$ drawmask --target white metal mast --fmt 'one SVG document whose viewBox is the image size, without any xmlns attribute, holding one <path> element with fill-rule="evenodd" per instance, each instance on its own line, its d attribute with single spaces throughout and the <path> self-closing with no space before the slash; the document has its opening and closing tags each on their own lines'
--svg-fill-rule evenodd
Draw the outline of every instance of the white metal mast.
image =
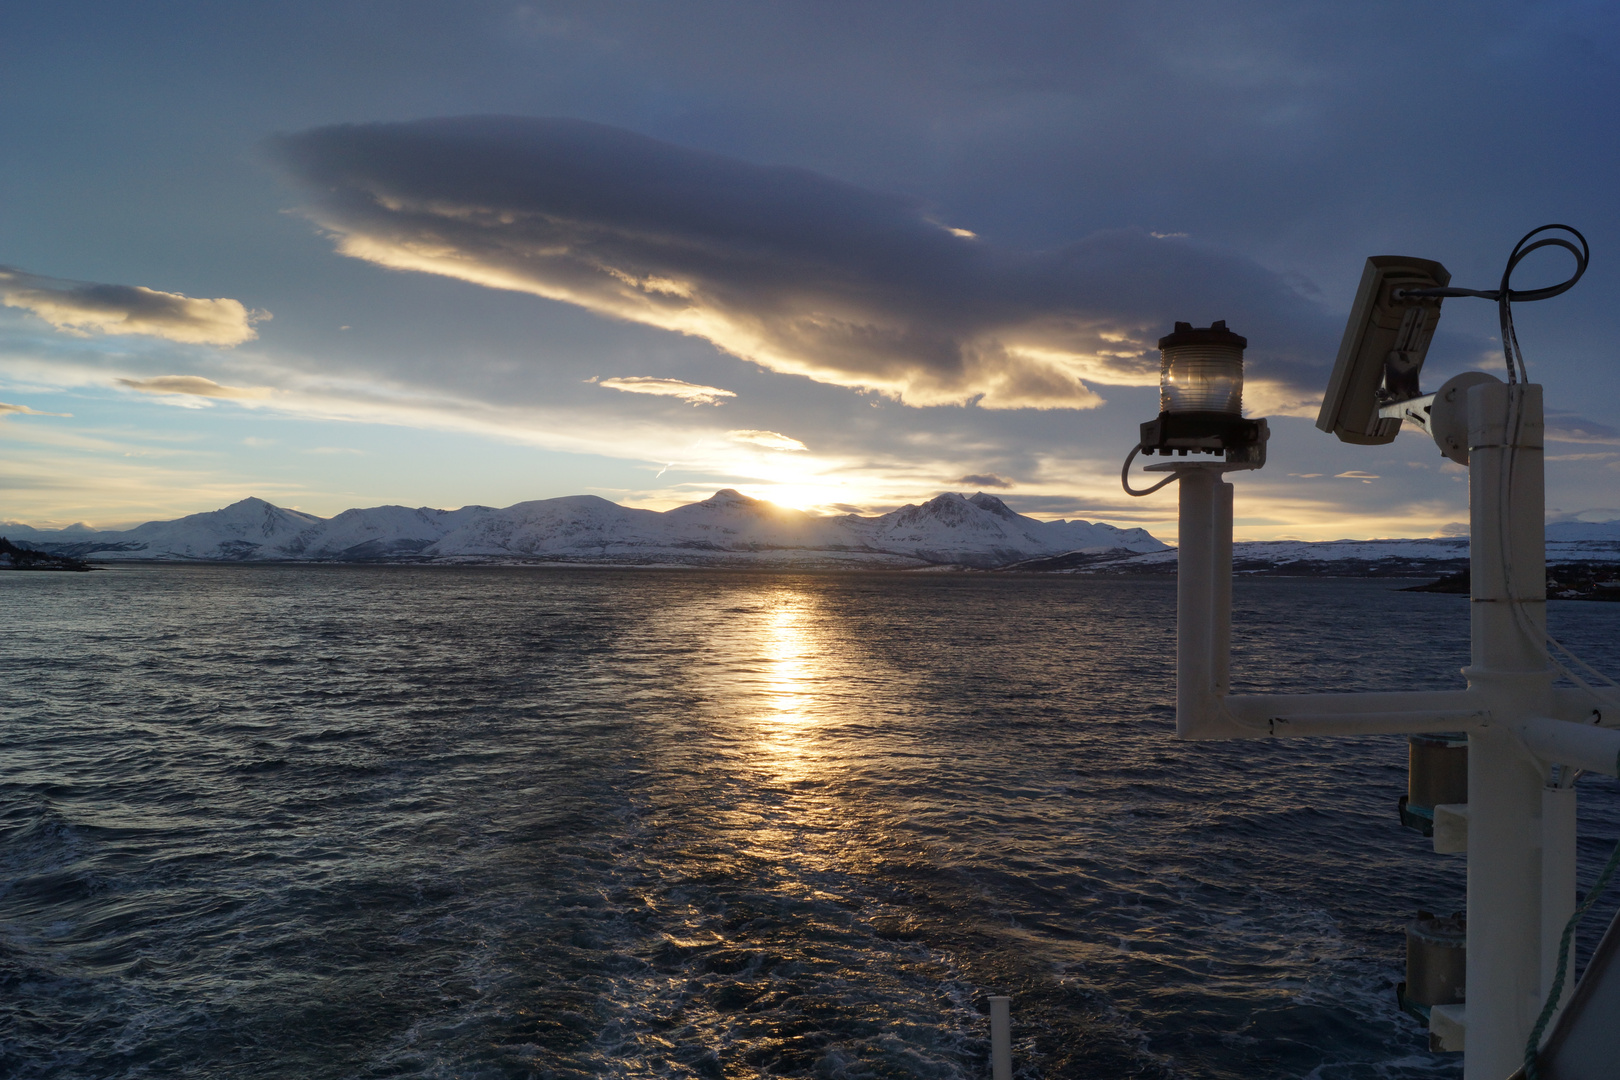
<svg viewBox="0 0 1620 1080">
<path fill-rule="evenodd" d="M 1574 769 L 1620 776 L 1620 700 L 1605 701 L 1586 689 L 1557 689 L 1547 645 L 1542 387 L 1474 372 L 1454 378 L 1435 395 L 1418 396 L 1417 377 L 1444 295 L 1536 300 L 1568 289 L 1586 268 L 1585 245 L 1546 239 L 1526 247 L 1537 229 L 1516 248 L 1497 294 L 1446 288 L 1450 276 L 1435 262 L 1387 257 L 1371 258 L 1319 424 L 1349 442 L 1391 442 L 1405 419 L 1429 431 L 1445 455 L 1467 463 L 1470 473 L 1471 659 L 1459 691 L 1239 696 L 1229 694 L 1233 488 L 1221 474 L 1264 464 L 1265 421 L 1245 435 L 1208 411 L 1176 413 L 1173 393 L 1201 374 L 1177 375 L 1177 348 L 1192 342 L 1206 348 L 1216 329 L 1236 344 L 1240 392 L 1242 340 L 1218 323 L 1206 331 L 1182 324 L 1164 342 L 1164 412 L 1144 427 L 1140 451 L 1183 454 L 1182 459 L 1148 467 L 1180 481 L 1178 575 L 1177 734 L 1184 739 L 1248 739 L 1305 736 L 1467 732 L 1468 803 L 1445 808 L 1448 827 L 1436 850 L 1467 851 L 1468 879 L 1465 1004 L 1433 1006 L 1429 1028 L 1439 1048 L 1464 1051 L 1464 1080 L 1505 1080 L 1525 1062 L 1527 1043 L 1553 988 L 1561 936 L 1576 904 Z M 1552 244 L 1576 254 L 1578 271 L 1566 284 L 1530 293 L 1509 293 L 1508 278 L 1524 253 Z M 1220 451 L 1226 461 L 1188 460 L 1185 455 Z M 1504 341 L 1517 348 L 1503 299 Z"/>
</svg>

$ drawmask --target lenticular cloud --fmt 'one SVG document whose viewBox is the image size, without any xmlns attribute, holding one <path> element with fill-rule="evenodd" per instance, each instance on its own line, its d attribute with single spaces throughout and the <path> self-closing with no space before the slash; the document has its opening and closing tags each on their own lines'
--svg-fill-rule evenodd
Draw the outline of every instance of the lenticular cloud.
<svg viewBox="0 0 1620 1080">
<path fill-rule="evenodd" d="M 315 200 L 305 212 L 334 237 L 341 253 L 393 268 L 429 272 L 575 304 L 600 314 L 701 337 L 767 369 L 883 393 L 912 405 L 976 403 L 987 408 L 1090 408 L 1103 402 L 1094 385 L 1148 385 L 1157 380 L 1153 341 L 1175 320 L 1227 319 L 1260 342 L 1250 391 L 1273 409 L 1300 409 L 1320 380 L 1315 361 L 1332 348 L 1330 321 L 1273 273 L 1231 254 L 1135 231 L 1105 232 L 1052 252 L 1012 252 L 934 220 L 916 200 L 859 188 L 806 170 L 747 163 L 579 120 L 478 117 L 323 128 L 274 140 L 273 151 Z"/>
<path fill-rule="evenodd" d="M 163 395 L 180 395 L 229 399 L 260 398 L 269 396 L 272 391 L 264 387 L 231 387 L 200 376 L 167 375 L 143 379 L 117 378 L 116 383 L 144 393 Z"/>
<path fill-rule="evenodd" d="M 11 267 L 0 267 L 0 304 L 28 310 L 60 330 L 82 335 L 90 333 L 147 335 L 181 343 L 235 346 L 258 336 L 252 324 L 270 317 L 267 312 L 249 310 L 238 300 L 197 298 L 135 286 L 65 280 L 36 275 Z"/>
</svg>

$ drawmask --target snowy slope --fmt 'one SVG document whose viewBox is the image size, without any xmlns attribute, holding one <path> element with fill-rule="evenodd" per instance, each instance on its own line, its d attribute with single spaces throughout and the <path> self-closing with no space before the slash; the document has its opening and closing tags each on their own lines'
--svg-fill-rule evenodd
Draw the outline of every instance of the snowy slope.
<svg viewBox="0 0 1620 1080">
<path fill-rule="evenodd" d="M 1549 524 L 1546 529 L 1547 549 L 1547 560 L 1549 564 L 1580 561 L 1603 562 L 1620 562 L 1620 521 L 1595 523 L 1574 521 Z"/>
<path fill-rule="evenodd" d="M 1237 572 L 1376 575 L 1426 575 L 1460 570 L 1469 564 L 1469 540 L 1464 537 L 1402 540 L 1375 540 L 1235 542 L 1232 559 Z M 1554 524 L 1547 529 L 1546 558 L 1548 565 L 1575 563 L 1620 563 L 1620 523 L 1593 525 L 1579 523 L 1579 529 L 1566 529 Z M 1044 560 L 1054 565 L 1034 564 L 1028 568 L 1038 570 L 1133 572 L 1173 572 L 1176 558 L 1173 550 L 1101 560 Z"/>
<path fill-rule="evenodd" d="M 1084 522 L 1041 522 L 1015 513 L 999 499 L 981 492 L 970 499 L 948 492 L 920 506 L 908 506 L 879 518 L 840 518 L 850 535 L 871 549 L 905 553 L 925 562 L 976 565 L 1001 565 L 1044 553 L 1125 551 L 1144 552 L 1165 550 L 1165 546 L 1142 529 L 1122 530 L 1110 525 Z"/>
<path fill-rule="evenodd" d="M 574 496 L 526 502 L 471 519 L 423 551 L 429 557 L 572 557 L 580 559 L 607 556 L 616 545 L 643 546 L 662 515 L 652 511 L 623 507 L 595 496 Z"/>
<path fill-rule="evenodd" d="M 769 548 L 823 549 L 839 546 L 842 535 L 835 524 L 839 519 L 827 518 L 749 498 L 731 489 L 723 489 L 708 499 L 673 509 L 661 515 L 659 536 L 665 544 L 728 551 L 742 551 Z"/>
<path fill-rule="evenodd" d="M 214 561 L 235 561 L 280 557 L 311 528 L 323 524 L 322 518 L 278 507 L 258 498 L 248 498 L 225 508 L 165 522 L 149 522 L 131 530 L 98 532 L 76 525 L 60 531 L 6 529 L 15 542 L 61 554 L 80 556 L 93 554 L 98 558 L 155 558 Z"/>
<path fill-rule="evenodd" d="M 520 503 L 503 509 L 472 506 L 453 511 L 393 506 L 349 510 L 326 520 L 250 498 L 219 511 L 122 531 L 96 532 L 77 526 L 53 532 L 6 525 L 0 531 L 29 547 L 98 559 L 368 561 L 547 561 L 650 564 L 805 566 L 998 566 L 1015 560 L 1074 551 L 1132 553 L 1163 551 L 1165 546 L 1145 531 L 1082 521 L 1042 522 L 1017 514 L 994 496 L 949 494 L 878 517 L 825 517 L 775 506 L 726 489 L 703 501 L 663 512 L 624 507 L 592 495 Z"/>
<path fill-rule="evenodd" d="M 396 506 L 347 510 L 330 519 L 318 520 L 283 548 L 288 555 L 307 559 L 358 560 L 417 554 L 437 541 L 474 521 L 499 512 L 487 507 L 471 506 L 454 511 Z"/>
<path fill-rule="evenodd" d="M 1293 541 L 1238 542 L 1233 544 L 1233 564 L 1237 572 L 1254 571 L 1324 573 L 1335 569 L 1360 573 L 1428 573 L 1452 565 L 1466 565 L 1469 555 L 1469 540 L 1465 538 L 1397 540 L 1350 540 L 1315 542 Z M 1173 551 L 1150 554 L 1115 563 L 1112 568 L 1118 570 L 1173 569 L 1176 556 Z"/>
<path fill-rule="evenodd" d="M 1594 523 L 1574 521 L 1549 524 L 1546 530 L 1547 541 L 1583 542 L 1600 541 L 1620 542 L 1620 521 Z"/>
</svg>

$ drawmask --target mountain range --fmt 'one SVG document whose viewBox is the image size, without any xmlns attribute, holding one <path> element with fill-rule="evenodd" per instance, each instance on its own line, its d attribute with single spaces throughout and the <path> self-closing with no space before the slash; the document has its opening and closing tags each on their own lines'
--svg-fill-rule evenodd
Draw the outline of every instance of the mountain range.
<svg viewBox="0 0 1620 1080">
<path fill-rule="evenodd" d="M 708 499 L 662 512 L 626 507 L 595 496 L 574 496 L 519 503 L 505 508 L 470 506 L 455 510 L 386 506 L 348 510 L 328 519 L 249 498 L 219 510 L 119 531 L 95 531 L 81 525 L 44 531 L 13 523 L 0 524 L 0 533 L 22 547 L 93 560 L 376 562 L 549 562 L 606 564 L 848 568 L 997 567 L 1035 557 L 1065 554 L 1105 556 L 1165 551 L 1169 548 L 1144 530 L 1078 520 L 1045 522 L 1018 514 L 993 495 L 950 493 L 879 516 L 822 516 L 780 507 L 726 488 Z"/>
<path fill-rule="evenodd" d="M 0 535 L 23 548 L 100 562 L 134 560 L 199 562 L 466 563 L 546 563 L 717 566 L 796 569 L 961 567 L 1068 573 L 1172 573 L 1177 552 L 1145 531 L 1080 520 L 1044 522 L 1016 513 L 993 495 L 948 493 L 880 516 L 824 516 L 788 509 L 726 489 L 705 500 L 662 512 L 626 507 L 592 495 L 523 502 L 503 509 L 472 505 L 456 510 L 394 506 L 351 509 L 327 519 L 253 498 L 213 511 L 112 532 L 76 525 L 53 531 L 0 522 Z M 1241 542 L 1234 545 L 1234 568 L 1240 573 L 1378 576 L 1420 576 L 1455 572 L 1468 566 L 1467 537 L 1429 539 Z M 1548 564 L 1620 563 L 1620 523 L 1561 522 L 1546 526 Z"/>
</svg>

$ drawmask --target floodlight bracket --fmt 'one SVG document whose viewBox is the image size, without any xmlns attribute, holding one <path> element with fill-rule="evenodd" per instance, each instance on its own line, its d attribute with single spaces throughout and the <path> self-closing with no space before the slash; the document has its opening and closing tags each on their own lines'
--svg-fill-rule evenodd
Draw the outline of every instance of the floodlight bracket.
<svg viewBox="0 0 1620 1080">
<path fill-rule="evenodd" d="M 1378 415 L 1381 419 L 1394 419 L 1398 421 L 1408 421 L 1427 434 L 1433 435 L 1432 414 L 1436 394 L 1428 394 L 1384 405 L 1379 408 Z"/>
</svg>

